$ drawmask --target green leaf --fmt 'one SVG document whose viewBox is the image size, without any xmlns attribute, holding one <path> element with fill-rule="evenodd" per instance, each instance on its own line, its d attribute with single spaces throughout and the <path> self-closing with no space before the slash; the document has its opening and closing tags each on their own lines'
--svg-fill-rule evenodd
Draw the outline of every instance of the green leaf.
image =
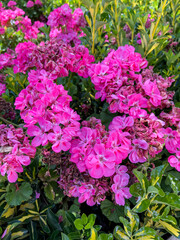
<svg viewBox="0 0 180 240">
<path fill-rule="evenodd" d="M 120 216 L 124 216 L 124 207 L 117 205 L 116 205 L 110 201 L 106 199 L 106 200 L 102 202 L 100 207 L 102 211 L 103 214 L 111 221 L 116 222 L 114 223 L 118 223 L 120 222 L 119 219 Z"/>
<path fill-rule="evenodd" d="M 88 216 L 87 218 L 86 214 L 83 213 L 81 217 L 81 218 L 83 225 L 86 225 L 88 221 Z"/>
<path fill-rule="evenodd" d="M 78 232 L 72 232 L 68 234 L 68 236 L 70 239 L 71 240 L 77 240 L 81 239 L 81 234 Z M 55 240 L 56 240 L 56 239 L 55 238 Z"/>
<path fill-rule="evenodd" d="M 77 86 L 74 84 L 70 82 L 68 86 L 68 94 L 72 96 L 76 94 L 77 94 Z"/>
<path fill-rule="evenodd" d="M 61 236 L 62 240 L 70 240 L 68 236 L 66 234 L 62 233 L 61 232 Z"/>
<path fill-rule="evenodd" d="M 162 175 L 164 174 L 166 167 L 167 169 L 168 164 L 164 164 L 166 165 L 162 165 L 157 167 L 152 170 L 151 175 L 151 185 L 155 186 L 157 183 L 160 185 L 162 179 Z"/>
<path fill-rule="evenodd" d="M 130 206 L 126 206 L 125 209 L 125 213 L 128 218 L 129 218 L 130 222 L 131 229 L 131 233 L 133 233 L 133 232 L 138 230 L 139 226 L 139 218 L 137 214 L 132 212 L 132 210 L 128 207 Z"/>
<path fill-rule="evenodd" d="M 59 230 L 55 230 L 55 232 L 54 230 L 48 239 L 49 240 L 55 240 L 60 239 L 60 231 Z"/>
<path fill-rule="evenodd" d="M 138 172 L 135 168 L 133 171 L 133 172 L 135 176 L 136 176 L 140 183 L 144 192 L 146 192 L 147 189 L 149 185 L 149 183 L 147 179 L 143 173 L 139 171 Z"/>
<path fill-rule="evenodd" d="M 77 230 L 82 230 L 84 228 L 83 223 L 81 219 L 76 219 L 74 222 L 74 224 Z"/>
<path fill-rule="evenodd" d="M 143 191 L 141 184 L 138 182 L 136 183 L 134 183 L 134 184 L 130 186 L 130 192 L 133 196 L 137 197 L 141 196 L 142 197 L 144 192 Z"/>
<path fill-rule="evenodd" d="M 44 187 L 44 191 L 47 198 L 51 200 L 54 200 L 55 198 L 55 193 L 53 188 L 50 183 L 48 184 Z"/>
<path fill-rule="evenodd" d="M 10 206 L 16 206 L 21 204 L 21 203 L 30 199 L 32 193 L 32 189 L 30 184 L 24 181 L 18 189 L 16 189 L 15 184 L 9 184 L 11 185 L 7 187 L 7 193 L 5 197 L 5 198 L 7 202 Z"/>
<path fill-rule="evenodd" d="M 60 229 L 58 230 L 62 231 L 61 226 L 60 226 L 58 217 L 53 213 L 51 209 L 48 209 L 47 212 L 47 221 L 50 227 L 52 227 L 52 229 Z"/>
<path fill-rule="evenodd" d="M 140 201 L 139 201 L 137 205 L 133 208 L 133 211 L 140 213 L 145 211 L 146 209 L 147 211 L 147 207 L 148 208 L 150 204 L 150 200 L 148 199 L 144 199 Z"/>
<path fill-rule="evenodd" d="M 40 224 L 43 231 L 47 233 L 50 233 L 50 228 L 49 228 L 47 223 L 45 219 L 41 216 L 39 216 Z"/>
<path fill-rule="evenodd" d="M 168 223 L 160 220 L 159 222 L 163 227 L 164 228 L 169 232 L 174 235 L 174 236 L 179 238 L 180 236 L 180 230 L 176 227 L 175 227 Z"/>
<path fill-rule="evenodd" d="M 96 31 L 100 28 L 104 26 L 106 23 L 103 21 L 96 21 L 95 26 Z"/>
<path fill-rule="evenodd" d="M 146 192 L 151 193 L 155 193 L 163 197 L 164 195 L 165 197 L 165 194 L 163 190 L 159 187 L 158 186 L 154 187 L 155 186 L 149 186 L 148 189 L 148 191 Z"/>
<path fill-rule="evenodd" d="M 175 194 L 178 194 L 180 191 L 180 183 L 178 179 L 174 176 L 172 174 L 168 174 L 168 178 L 170 179 L 170 183 L 173 190 Z"/>
<path fill-rule="evenodd" d="M 167 216 L 161 217 L 161 221 L 162 220 L 166 222 L 171 223 L 173 225 L 177 225 L 177 221 L 173 216 L 169 215 Z"/>
<path fill-rule="evenodd" d="M 158 196 L 155 198 L 153 202 L 155 203 L 159 203 L 168 205 L 175 208 L 180 209 L 180 196 L 177 195 L 173 193 L 166 192 L 164 197 Z"/>
<path fill-rule="evenodd" d="M 97 240 L 97 232 L 95 228 L 91 228 L 91 235 L 89 239 L 87 240 Z"/>
<path fill-rule="evenodd" d="M 28 230 L 26 229 L 22 229 L 22 227 L 20 231 L 13 232 L 11 235 L 11 240 L 18 239 L 16 238 L 21 239 L 19 238 L 27 234 L 28 232 Z"/>
<path fill-rule="evenodd" d="M 101 233 L 103 234 L 100 234 L 97 240 L 113 240 L 113 235 L 111 234 L 107 234 Z"/>
<path fill-rule="evenodd" d="M 143 240 L 143 238 L 140 238 L 140 237 L 144 237 L 144 238 L 144 240 L 146 236 L 146 240 L 156 239 L 155 238 L 155 237 L 157 234 L 155 230 L 151 228 L 147 227 L 143 227 L 139 229 L 134 235 L 134 236 L 138 237 L 137 239 L 141 239 Z M 161 238 L 157 238 L 157 239 L 162 240 L 160 239 L 164 240 Z M 147 238 L 148 237 L 150 238 Z"/>
<path fill-rule="evenodd" d="M 132 235 L 131 230 L 131 226 L 129 222 L 126 218 L 122 217 L 119 218 L 121 222 L 123 225 L 125 231 L 128 236 L 131 236 Z"/>
<path fill-rule="evenodd" d="M 116 226 L 114 230 L 114 233 L 113 233 L 116 239 L 119 240 L 130 240 L 130 238 L 126 235 L 124 231 L 120 226 Z"/>
<path fill-rule="evenodd" d="M 37 225 L 35 222 L 31 221 L 29 226 L 30 240 L 34 240 L 38 239 L 37 229 L 36 225 Z"/>
<path fill-rule="evenodd" d="M 85 229 L 89 229 L 93 228 L 93 227 L 95 223 L 96 215 L 94 214 L 90 214 L 88 217 L 88 222 L 85 227 Z"/>
</svg>

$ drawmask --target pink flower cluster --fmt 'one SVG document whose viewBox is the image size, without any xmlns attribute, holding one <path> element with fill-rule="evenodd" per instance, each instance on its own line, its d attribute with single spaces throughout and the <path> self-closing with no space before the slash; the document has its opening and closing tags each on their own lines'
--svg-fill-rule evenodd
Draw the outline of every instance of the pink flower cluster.
<svg viewBox="0 0 180 240">
<path fill-rule="evenodd" d="M 2 54 L 0 54 L 0 70 L 7 67 L 12 67 L 14 64 L 14 60 L 15 54 L 14 56 L 14 51 L 10 49 L 7 49 L 7 52 L 6 52 Z"/>
<path fill-rule="evenodd" d="M 43 5 L 41 1 L 39 0 L 37 0 L 34 2 L 30 0 L 29 0 L 26 5 L 27 8 L 30 8 L 34 6 L 35 5 L 43 6 L 41 5 Z"/>
<path fill-rule="evenodd" d="M 81 203 L 85 202 L 89 205 L 92 206 L 96 204 L 100 204 L 103 200 L 104 201 L 107 195 L 111 195 L 115 200 L 117 204 L 121 205 L 125 205 L 125 198 L 127 199 L 131 197 L 131 195 L 129 192 L 129 188 L 127 187 L 129 179 L 129 175 L 127 173 L 127 167 L 122 165 L 116 167 L 115 172 L 112 177 L 108 178 L 103 177 L 99 179 L 94 179 L 86 172 L 80 173 L 74 164 L 69 162 L 68 159 L 64 159 L 63 164 L 61 167 L 61 171 L 59 183 L 60 187 L 64 189 L 64 194 L 70 197 L 78 197 L 78 201 Z"/>
<path fill-rule="evenodd" d="M 23 16 L 25 13 L 23 10 L 17 7 L 16 6 L 16 2 L 12 1 L 10 1 L 7 6 L 11 9 L 4 9 L 1 4 L 0 11 L 0 26 L 1 32 L 0 34 L 4 34 L 5 32 L 5 31 L 4 27 L 17 26 L 16 28 L 16 32 L 17 31 L 21 30 L 25 35 L 25 37 L 24 38 L 28 40 L 33 39 L 37 39 L 37 35 L 40 31 L 38 30 L 39 28 L 44 26 L 44 23 L 38 21 L 33 24 L 32 25 L 31 18 L 30 20 L 27 16 L 23 17 Z"/>
<path fill-rule="evenodd" d="M 7 172 L 8 181 L 11 182 L 16 182 L 18 175 L 17 173 L 19 173 L 23 172 L 23 166 L 26 166 L 30 164 L 30 158 L 34 158 L 36 151 L 36 149 L 29 144 L 29 140 L 28 139 L 24 134 L 22 129 L 20 128 L 15 129 L 11 124 L 8 128 L 6 125 L 1 124 L 0 127 L 0 172 L 3 177 Z"/>
<path fill-rule="evenodd" d="M 68 4 L 65 4 L 51 12 L 48 18 L 48 20 L 47 24 L 51 27 L 50 36 L 51 38 L 58 37 L 59 39 L 63 39 L 66 42 L 74 42 L 74 44 L 80 44 L 80 40 L 77 38 L 83 36 L 83 31 L 82 33 L 81 27 L 85 27 L 86 23 L 83 12 L 80 8 L 75 9 L 74 13 L 72 15 L 72 11 L 70 8 Z"/>
<path fill-rule="evenodd" d="M 148 14 L 148 16 L 147 20 L 145 24 L 145 26 L 147 29 L 151 27 L 151 23 L 154 22 L 154 18 L 151 19 L 151 14 Z"/>
<path fill-rule="evenodd" d="M 21 30 L 25 35 L 24 37 L 26 40 L 37 39 L 38 35 L 39 31 L 40 33 L 39 28 L 40 28 L 44 26 L 44 23 L 39 21 L 35 21 L 34 24 L 32 24 L 31 19 L 26 16 L 24 17 L 22 17 L 22 18 L 15 21 L 15 25 L 17 26 L 17 31 Z"/>
<path fill-rule="evenodd" d="M 175 167 L 177 171 L 179 171 L 180 173 L 180 131 L 172 130 L 169 126 L 165 131 L 166 138 L 165 142 L 165 146 L 169 153 L 174 154 L 176 155 L 173 155 L 169 156 L 168 161 L 170 163 L 171 167 Z M 180 115 L 179 116 L 180 118 Z"/>
<path fill-rule="evenodd" d="M 64 87 L 53 82 L 54 78 L 53 77 L 49 77 L 49 73 L 44 70 L 33 70 L 29 72 L 28 79 L 30 83 L 25 89 L 21 91 L 15 102 L 16 109 L 19 109 L 21 112 L 21 117 L 24 121 L 26 123 L 25 127 L 27 127 L 27 133 L 32 137 L 34 137 L 31 143 L 33 147 L 44 146 L 50 142 L 52 144 L 52 148 L 54 152 L 66 151 L 70 149 L 71 145 L 71 141 L 72 137 L 76 136 L 80 126 L 79 122 L 80 118 L 79 115 L 70 108 L 70 104 L 71 98 L 64 89 Z"/>
<path fill-rule="evenodd" d="M 3 74 L 0 74 L 0 96 L 4 93 L 5 93 L 6 90 L 5 77 Z"/>
<path fill-rule="evenodd" d="M 119 47 L 117 51 L 112 50 L 104 60 L 100 63 L 96 64 L 92 64 L 89 74 L 97 92 L 95 96 L 97 98 L 101 98 L 102 101 L 106 100 L 109 104 L 109 110 L 113 113 L 118 112 L 128 114 L 135 118 L 144 117 L 148 115 L 146 110 L 151 111 L 157 108 L 162 108 L 171 106 L 174 92 L 167 92 L 167 89 L 171 84 L 174 80 L 170 77 L 165 79 L 158 75 L 153 73 L 152 68 L 146 69 L 148 62 L 144 59 L 142 59 L 140 54 L 135 52 L 134 47 L 126 45 L 127 46 Z M 142 73 L 138 73 L 142 70 L 143 69 Z"/>
<path fill-rule="evenodd" d="M 44 69 L 56 78 L 59 77 L 64 77 L 69 75 L 69 71 L 74 72 L 83 77 L 86 78 L 88 77 L 88 69 L 90 65 L 94 60 L 94 56 L 90 55 L 88 50 L 85 46 L 81 45 L 76 45 L 73 47 L 69 44 L 61 40 L 53 39 L 45 43 L 42 43 L 38 46 L 31 42 L 19 43 L 16 48 L 15 51 L 17 55 L 15 62 L 14 71 L 15 73 L 20 72 L 24 72 L 34 67 L 35 67 L 39 70 Z"/>
<path fill-rule="evenodd" d="M 72 146 L 70 150 L 71 156 L 70 161 L 76 163 L 77 167 L 80 172 L 88 171 L 88 172 L 91 177 L 96 179 L 104 177 L 108 177 L 112 176 L 115 172 L 116 165 L 119 165 L 128 155 L 130 149 L 131 141 L 126 137 L 130 134 L 121 130 L 112 130 L 108 132 L 105 130 L 105 126 L 102 125 L 100 120 L 94 119 L 96 118 L 92 118 L 87 122 L 86 121 L 82 122 L 83 126 L 77 134 L 78 138 L 74 139 L 72 142 Z"/>
<path fill-rule="evenodd" d="M 155 155 L 162 151 L 164 142 L 165 141 L 163 131 L 164 121 L 160 120 L 152 113 L 144 118 L 138 118 L 134 119 L 131 116 L 127 117 L 125 115 L 121 117 L 119 116 L 115 117 L 111 123 L 110 122 L 109 129 L 112 130 L 117 131 L 121 130 L 125 131 L 129 134 L 128 139 L 132 140 L 131 141 L 131 147 L 129 153 L 129 159 L 132 163 L 136 163 L 140 162 L 141 163 L 145 162 L 148 158 L 149 156 L 151 157 L 155 157 Z"/>
<path fill-rule="evenodd" d="M 172 110 L 168 113 L 162 112 L 161 111 L 160 116 L 163 121 L 165 121 L 167 127 L 168 126 L 173 126 L 177 128 L 179 132 L 180 128 L 180 108 L 175 107 L 172 102 Z"/>
</svg>

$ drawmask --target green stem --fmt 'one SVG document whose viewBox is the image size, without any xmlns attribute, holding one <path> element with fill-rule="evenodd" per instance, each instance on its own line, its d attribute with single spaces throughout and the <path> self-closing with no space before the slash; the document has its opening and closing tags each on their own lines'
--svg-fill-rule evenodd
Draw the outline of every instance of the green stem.
<svg viewBox="0 0 180 240">
<path fill-rule="evenodd" d="M 160 21 L 161 17 L 163 14 L 164 10 L 166 6 L 166 0 L 164 0 L 164 3 L 162 5 L 162 10 L 158 17 L 156 24 L 153 30 L 152 34 L 151 38 L 152 36 L 151 40 L 153 40 L 155 34 Z"/>
<path fill-rule="evenodd" d="M 0 116 L 0 120 L 6 123 L 6 124 L 10 124 L 14 126 L 19 128 L 20 126 L 16 124 L 11 122 L 12 121 L 7 120 L 4 118 Z"/>
<path fill-rule="evenodd" d="M 95 31 L 96 17 L 99 3 L 97 3 L 95 7 L 95 9 L 93 17 L 93 22 L 92 37 L 92 53 L 94 56 L 95 48 Z"/>
<path fill-rule="evenodd" d="M 117 0 L 115 0 L 115 24 L 117 27 L 117 40 L 118 48 L 120 46 L 119 33 L 119 26 L 118 19 L 117 6 Z"/>
<path fill-rule="evenodd" d="M 67 85 L 67 86 L 69 90 L 71 80 L 73 73 L 71 72 L 69 77 Z"/>
<path fill-rule="evenodd" d="M 134 37 L 134 28 L 132 31 L 132 35 L 131 37 L 132 39 L 131 40 L 133 45 Z"/>
</svg>

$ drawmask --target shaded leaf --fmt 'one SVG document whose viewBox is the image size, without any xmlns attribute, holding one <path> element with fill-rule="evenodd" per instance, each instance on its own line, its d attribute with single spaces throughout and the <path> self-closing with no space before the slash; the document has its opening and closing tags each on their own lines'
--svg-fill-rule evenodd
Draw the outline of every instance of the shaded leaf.
<svg viewBox="0 0 180 240">
<path fill-rule="evenodd" d="M 32 189 L 30 184 L 26 182 L 23 182 L 19 188 L 20 189 L 16 189 L 15 184 L 11 184 L 9 188 L 8 186 L 7 192 L 8 191 L 5 198 L 6 198 L 7 203 L 11 206 L 15 206 L 19 205 L 24 201 L 26 201 L 30 199 L 32 193 Z"/>
<path fill-rule="evenodd" d="M 118 223 L 120 222 L 119 219 L 120 216 L 124 216 L 124 207 L 117 205 L 116 205 L 110 201 L 106 199 L 106 200 L 102 202 L 100 208 L 101 206 L 102 213 L 111 221 L 116 222 L 114 223 Z"/>
</svg>

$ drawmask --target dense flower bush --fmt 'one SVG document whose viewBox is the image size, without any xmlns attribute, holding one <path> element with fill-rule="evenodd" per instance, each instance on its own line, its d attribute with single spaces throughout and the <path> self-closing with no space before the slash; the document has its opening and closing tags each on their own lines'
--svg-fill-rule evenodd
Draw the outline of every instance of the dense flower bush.
<svg viewBox="0 0 180 240">
<path fill-rule="evenodd" d="M 161 72 L 153 54 L 170 56 L 178 46 L 175 39 L 167 42 L 170 32 L 175 31 L 174 18 L 169 31 L 166 25 L 161 31 L 156 25 L 161 20 L 152 13 L 145 14 L 137 24 L 131 19 L 139 19 L 135 10 L 125 10 L 124 6 L 118 8 L 117 1 L 109 3 L 107 9 L 112 13 L 102 12 L 106 10 L 106 5 L 96 1 L 83 4 L 89 11 L 84 14 L 85 9 L 77 8 L 73 11 L 67 3 L 53 10 L 47 17 L 47 23 L 31 20 L 15 1 L 9 1 L 7 5 L 0 3 L 0 32 L 1 38 L 0 73 L 0 183 L 3 194 L 0 199 L 6 198 L 2 204 L 5 209 L 2 213 L 3 221 L 11 215 L 7 210 L 9 206 L 13 215 L 17 210 L 13 209 L 24 201 L 29 201 L 26 206 L 20 207 L 18 211 L 27 211 L 28 215 L 22 214 L 21 218 L 6 228 L 2 236 L 5 240 L 24 219 L 32 222 L 30 228 L 35 227 L 37 218 L 47 234 L 51 232 L 45 220 L 59 230 L 47 239 L 54 239 L 66 236 L 62 231 L 70 235 L 67 239 L 73 239 L 72 235 L 78 229 L 77 240 L 85 236 L 91 239 L 107 239 L 97 237 L 98 228 L 93 227 L 94 223 L 93 216 L 82 215 L 80 219 L 74 219 L 77 205 L 90 207 L 102 210 L 103 214 L 113 221 L 124 225 L 124 230 L 119 226 L 115 228 L 114 235 L 116 239 L 129 239 L 143 237 L 155 236 L 157 228 L 158 236 L 152 239 L 162 240 L 159 228 L 163 228 L 176 236 L 180 236 L 180 231 L 176 226 L 178 217 L 176 211 L 180 206 L 178 178 L 180 170 L 180 109 L 177 103 L 178 69 L 174 69 L 169 59 L 166 67 Z M 26 1 L 25 6 L 28 10 L 43 7 L 43 1 Z M 10 30 L 14 32 L 9 36 L 11 40 L 17 37 L 13 45 L 5 44 Z M 55 217 L 47 203 L 61 209 Z M 72 218 L 75 229 L 70 233 L 63 224 L 72 224 Z M 139 230 L 139 214 L 143 213 L 144 222 Z M 115 15 L 107 25 L 104 22 L 104 17 Z M 167 54 L 163 53 L 158 48 L 160 41 Z M 75 197 L 79 199 L 75 206 L 69 207 Z M 118 25 L 118 17 L 124 21 L 122 26 Z M 114 211 L 120 212 L 120 218 L 114 216 Z M 39 208 L 38 201 L 47 199 Z M 167 7 L 161 3 L 161 9 Z M 67 209 L 72 212 L 62 212 Z M 169 48 L 173 48 L 170 54 Z M 169 185 L 167 191 L 165 185 Z M 123 217 L 129 217 L 129 221 Z M 121 14 L 119 9 L 125 13 Z M 158 38 L 156 43 L 154 37 Z M 23 193 L 26 187 L 27 192 Z"/>
</svg>

